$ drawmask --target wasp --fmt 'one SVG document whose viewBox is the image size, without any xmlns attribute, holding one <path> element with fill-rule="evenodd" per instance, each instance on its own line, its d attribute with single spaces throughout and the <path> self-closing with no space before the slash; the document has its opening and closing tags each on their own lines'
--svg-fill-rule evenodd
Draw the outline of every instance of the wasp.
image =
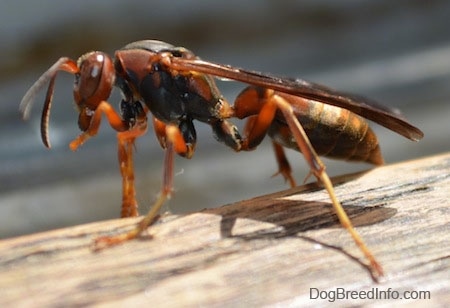
<svg viewBox="0 0 450 308">
<path fill-rule="evenodd" d="M 29 117 L 31 106 L 37 94 L 48 84 L 41 120 L 41 135 L 44 145 L 50 149 L 49 133 L 49 120 L 56 76 L 60 70 L 75 75 L 73 97 L 79 114 L 78 125 L 82 133 L 70 143 L 70 149 L 76 150 L 91 137 L 97 134 L 103 115 L 117 133 L 119 166 L 123 180 L 121 217 L 138 216 L 134 184 L 133 152 L 135 139 L 146 133 L 150 114 L 154 131 L 161 146 L 165 151 L 162 186 L 159 196 L 149 211 L 132 231 L 116 235 L 100 237 L 95 242 L 95 247 L 100 248 L 120 243 L 137 237 L 157 219 L 159 210 L 171 194 L 173 185 L 174 153 L 190 159 L 194 154 L 197 140 L 194 120 L 210 125 L 215 139 L 237 152 L 254 150 L 268 134 L 271 138 L 280 173 L 292 187 L 296 184 L 283 148 L 291 148 L 301 152 L 310 168 L 310 175 L 314 175 L 327 191 L 335 211 L 342 225 L 350 234 L 368 261 L 368 267 L 375 276 L 383 275 L 382 267 L 353 227 L 351 222 L 336 196 L 332 183 L 319 156 L 363 162 L 380 165 L 383 161 L 377 138 L 365 119 L 371 120 L 405 137 L 417 141 L 424 136 L 419 129 L 408 123 L 398 111 L 381 105 L 363 97 L 334 90 L 324 86 L 300 79 L 284 78 L 202 60 L 189 50 L 156 40 L 144 40 L 131 43 L 116 51 L 114 59 L 104 52 L 95 51 L 84 54 L 76 61 L 66 57 L 60 58 L 35 82 L 22 99 L 20 109 L 25 119 Z M 215 78 L 234 80 L 248 85 L 231 104 L 222 96 L 215 82 Z M 114 87 L 119 88 L 122 95 L 118 112 L 109 104 L 108 99 Z M 231 122 L 232 118 L 247 119 L 243 133 Z"/>
</svg>

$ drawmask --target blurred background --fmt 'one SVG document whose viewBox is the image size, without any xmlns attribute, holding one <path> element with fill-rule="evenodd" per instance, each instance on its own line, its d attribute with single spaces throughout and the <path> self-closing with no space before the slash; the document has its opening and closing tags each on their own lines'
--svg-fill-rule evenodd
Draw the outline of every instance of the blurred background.
<svg viewBox="0 0 450 308">
<path fill-rule="evenodd" d="M 101 50 L 113 54 L 115 50 L 130 42 L 143 39 L 157 39 L 188 48 L 204 59 L 254 70 L 302 78 L 373 98 L 386 105 L 400 108 L 410 121 L 424 131 L 426 137 L 418 143 L 412 142 L 384 128 L 372 125 L 379 136 L 386 162 L 391 163 L 449 151 L 450 81 L 450 1 L 338 1 L 328 0 L 280 1 L 258 0 L 203 1 L 199 0 L 166 1 L 133 0 L 63 1 L 41 0 L 39 4 L 23 0 L 0 2 L 0 192 L 0 238 L 8 237 L 99 220 L 119 217 L 121 202 L 121 179 L 118 167 L 115 132 L 104 122 L 99 134 L 73 154 L 67 144 L 79 134 L 72 96 L 73 76 L 62 72 L 57 79 L 50 125 L 51 151 L 42 146 L 39 134 L 39 125 L 44 93 L 38 97 L 29 122 L 22 122 L 18 110 L 20 99 L 37 78 L 62 55 L 76 59 L 86 51 Z M 197 123 L 198 139 L 197 152 L 191 160 L 176 158 L 175 194 L 164 209 L 178 214 L 225 204 L 287 188 L 281 177 L 271 178 L 277 167 L 268 139 L 256 151 L 238 154 L 215 141 L 208 126 Z M 136 143 L 136 183 L 141 212 L 146 212 L 160 189 L 163 154 L 151 130 Z M 330 175 L 337 175 L 370 168 L 367 164 L 354 164 L 325 160 Z M 289 151 L 289 157 L 299 184 L 309 172 L 300 154 Z M 218 82 L 225 97 L 232 101 L 244 85 L 232 82 Z M 109 100 L 114 106 L 120 101 L 116 92 Z"/>
</svg>

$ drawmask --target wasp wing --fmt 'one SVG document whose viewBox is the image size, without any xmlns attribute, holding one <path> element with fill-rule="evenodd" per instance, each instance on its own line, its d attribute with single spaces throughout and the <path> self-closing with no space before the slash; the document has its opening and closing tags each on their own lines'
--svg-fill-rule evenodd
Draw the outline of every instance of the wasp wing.
<svg viewBox="0 0 450 308">
<path fill-rule="evenodd" d="M 337 106 L 348 110 L 377 123 L 407 138 L 415 141 L 420 140 L 423 136 L 423 132 L 419 129 L 406 121 L 397 109 L 392 109 L 364 97 L 353 94 L 337 91 L 324 86 L 301 79 L 296 79 L 279 77 L 268 74 L 247 70 L 226 65 L 218 64 L 198 59 L 188 59 L 173 57 L 171 60 L 171 68 L 182 71 L 194 71 L 219 77 L 238 81 L 275 90 L 328 104 Z"/>
</svg>

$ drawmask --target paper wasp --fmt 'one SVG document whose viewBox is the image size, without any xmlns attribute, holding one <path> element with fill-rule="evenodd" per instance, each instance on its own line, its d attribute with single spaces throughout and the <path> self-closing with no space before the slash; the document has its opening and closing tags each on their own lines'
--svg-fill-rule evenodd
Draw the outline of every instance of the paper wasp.
<svg viewBox="0 0 450 308">
<path fill-rule="evenodd" d="M 75 150 L 98 131 L 102 115 L 106 117 L 111 127 L 117 131 L 119 165 L 123 180 L 123 195 L 121 217 L 138 216 L 134 185 L 133 148 L 135 139 L 146 133 L 148 124 L 147 115 L 151 112 L 154 131 L 161 146 L 165 151 L 163 182 L 160 195 L 147 214 L 132 231 L 114 236 L 98 238 L 95 243 L 99 248 L 137 237 L 155 220 L 161 207 L 172 191 L 174 152 L 189 159 L 194 154 L 196 143 L 196 133 L 193 121 L 197 120 L 210 125 L 216 139 L 236 151 L 248 151 L 257 147 L 266 135 L 271 136 L 280 173 L 292 186 L 296 186 L 283 147 L 291 148 L 301 151 L 310 167 L 311 172 L 325 187 L 342 226 L 347 229 L 369 262 L 369 267 L 374 275 L 382 275 L 382 268 L 353 227 L 347 215 L 335 195 L 333 186 L 318 155 L 356 161 L 364 161 L 377 165 L 383 162 L 377 138 L 363 118 L 371 120 L 412 140 L 419 140 L 424 136 L 421 131 L 407 122 L 398 112 L 359 96 L 340 92 L 300 79 L 282 78 L 230 66 L 203 61 L 187 49 L 154 40 L 145 40 L 132 43 L 115 52 L 115 59 L 102 52 L 90 52 L 80 57 L 77 62 L 63 56 L 45 72 L 26 93 L 20 105 L 24 118 L 28 117 L 32 103 L 39 91 L 49 83 L 41 119 L 41 134 L 44 145 L 49 148 L 48 125 L 56 75 L 61 70 L 75 75 L 74 98 L 79 114 L 78 124 L 82 133 L 70 143 L 70 149 Z M 215 77 L 233 80 L 249 84 L 237 97 L 234 104 L 229 104 L 219 91 L 214 81 Z M 107 101 L 114 86 L 118 87 L 123 94 L 119 113 Z M 229 118 L 248 119 L 242 136 L 234 124 L 229 122 Z"/>
</svg>

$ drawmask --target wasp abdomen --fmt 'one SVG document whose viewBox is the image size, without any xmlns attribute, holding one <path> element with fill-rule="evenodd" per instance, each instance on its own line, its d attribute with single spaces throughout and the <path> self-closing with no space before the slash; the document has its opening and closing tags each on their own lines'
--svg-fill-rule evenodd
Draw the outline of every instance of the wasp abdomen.
<svg viewBox="0 0 450 308">
<path fill-rule="evenodd" d="M 294 110 L 294 112 L 305 131 L 318 155 L 331 158 L 345 160 L 366 162 L 377 165 L 383 164 L 383 160 L 376 135 L 365 120 L 357 115 L 345 109 L 322 103 L 286 94 L 277 93 L 289 102 Z M 277 142 L 284 146 L 298 150 L 298 146 L 292 135 L 290 130 L 281 114 L 277 115 L 269 129 L 268 134 Z"/>
</svg>

